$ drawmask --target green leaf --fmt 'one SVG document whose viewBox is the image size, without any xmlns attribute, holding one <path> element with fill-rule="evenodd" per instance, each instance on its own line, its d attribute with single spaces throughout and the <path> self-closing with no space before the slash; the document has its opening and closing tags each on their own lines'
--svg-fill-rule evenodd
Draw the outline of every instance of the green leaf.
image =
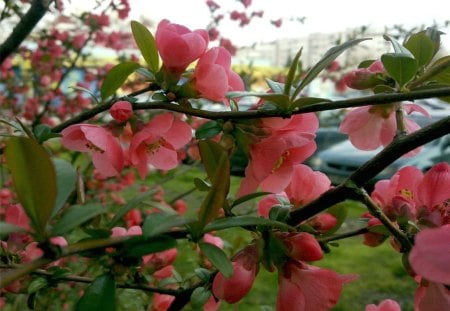
<svg viewBox="0 0 450 311">
<path fill-rule="evenodd" d="M 140 236 L 133 240 L 128 241 L 124 243 L 123 253 L 122 253 L 124 257 L 140 257 L 148 254 L 160 252 L 168 249 L 176 247 L 177 242 L 173 237 L 162 235 L 157 236 L 159 237 L 148 239 L 144 239 Z"/>
<path fill-rule="evenodd" d="M 194 184 L 197 190 L 198 189 L 200 191 L 209 191 L 211 188 L 211 184 L 202 179 L 196 177 L 195 179 L 194 177 Z"/>
<path fill-rule="evenodd" d="M 206 302 L 208 301 L 211 296 L 211 292 L 207 289 L 203 287 L 198 287 L 192 292 L 191 297 L 191 302 L 192 308 L 197 309 L 201 309 Z"/>
<path fill-rule="evenodd" d="M 203 231 L 204 233 L 217 230 L 221 230 L 230 228 L 234 227 L 253 226 L 265 226 L 282 230 L 296 230 L 288 225 L 284 223 L 260 217 L 252 216 L 235 216 L 233 217 L 220 218 L 213 221 L 205 226 Z"/>
<path fill-rule="evenodd" d="M 214 137 L 222 131 L 222 125 L 216 121 L 208 121 L 200 126 L 198 129 L 196 129 L 195 135 L 196 139 L 206 139 Z"/>
<path fill-rule="evenodd" d="M 116 311 L 116 301 L 115 288 L 116 286 L 114 277 L 110 273 L 104 274 L 98 277 L 85 289 L 84 294 L 77 303 L 75 310 L 78 311 L 90 311 L 94 310 L 111 311 Z"/>
<path fill-rule="evenodd" d="M 133 20 L 131 23 L 131 27 L 134 38 L 139 49 L 144 59 L 153 73 L 157 72 L 159 68 L 159 59 L 158 52 L 155 40 L 153 36 L 149 30 L 145 26 L 138 22 Z"/>
<path fill-rule="evenodd" d="M 38 124 L 37 126 L 33 128 L 33 132 L 34 136 L 40 144 L 47 140 L 51 138 L 60 137 L 61 135 L 57 133 L 52 132 L 52 130 L 50 126 L 46 124 Z"/>
<path fill-rule="evenodd" d="M 415 59 L 405 54 L 393 53 L 386 53 L 381 56 L 381 60 L 386 70 L 391 77 L 402 87 L 407 83 L 412 80 L 417 72 L 418 67 L 417 62 Z"/>
<path fill-rule="evenodd" d="M 90 96 L 96 103 L 97 104 L 101 103 L 100 102 L 95 94 L 90 90 L 86 88 L 79 86 L 72 86 L 68 88 L 71 88 L 75 90 L 84 92 L 90 95 Z"/>
<path fill-rule="evenodd" d="M 394 54 L 400 54 L 405 56 L 409 56 L 410 58 L 414 58 L 414 56 L 411 52 L 410 50 L 403 46 L 392 37 L 388 35 L 384 34 L 383 37 L 386 41 L 390 41 L 393 47 L 395 52 Z"/>
<path fill-rule="evenodd" d="M 233 273 L 233 268 L 231 262 L 223 250 L 216 246 L 212 244 L 204 242 L 199 242 L 198 244 L 202 252 L 220 272 L 227 278 L 231 277 Z"/>
<path fill-rule="evenodd" d="M 284 92 L 285 86 L 283 83 L 266 78 L 266 81 L 269 87 L 273 94 L 283 94 Z"/>
<path fill-rule="evenodd" d="M 115 93 L 122 85 L 133 72 L 137 70 L 141 66 L 137 63 L 128 61 L 119 64 L 113 67 L 107 74 L 102 84 L 101 91 L 101 96 L 103 100 L 107 99 L 107 98 Z"/>
<path fill-rule="evenodd" d="M 230 163 L 225 149 L 215 142 L 205 140 L 199 142 L 200 154 L 207 173 L 212 185 L 211 189 L 208 193 L 199 209 L 199 225 L 202 227 L 211 220 L 217 217 L 221 208 L 225 205 L 230 186 Z"/>
<path fill-rule="evenodd" d="M 154 191 L 148 191 L 144 193 L 139 195 L 138 195 L 132 199 L 124 206 L 118 211 L 108 225 L 108 228 L 112 228 L 117 225 L 117 224 L 129 211 L 137 206 L 150 197 L 154 194 Z"/>
<path fill-rule="evenodd" d="M 337 221 L 336 225 L 330 230 L 329 230 L 323 235 L 326 236 L 330 235 L 336 232 L 342 225 L 345 221 L 347 217 L 350 204 L 349 201 L 345 201 L 334 205 L 325 211 L 329 213 L 335 217 Z"/>
<path fill-rule="evenodd" d="M 300 97 L 293 102 L 290 107 L 291 109 L 295 110 L 295 108 L 299 108 L 310 105 L 318 103 L 327 102 L 331 102 L 331 100 L 322 98 L 310 97 Z"/>
<path fill-rule="evenodd" d="M 7 166 L 11 172 L 14 186 L 20 202 L 31 221 L 31 225 L 37 233 L 44 235 L 46 225 L 51 215 L 55 203 L 57 190 L 55 169 L 46 150 L 34 140 L 26 137 L 11 137 L 6 143 L 5 153 Z"/>
<path fill-rule="evenodd" d="M 351 47 L 361 42 L 370 39 L 368 38 L 359 39 L 351 40 L 337 46 L 333 47 L 327 51 L 324 55 L 307 73 L 291 97 L 294 100 L 303 89 L 306 86 L 318 76 L 320 72 L 326 68 L 341 54 L 346 50 Z"/>
<path fill-rule="evenodd" d="M 267 93 L 249 92 L 230 92 L 226 95 L 231 98 L 239 97 L 252 96 L 258 97 L 277 106 L 277 107 L 284 108 L 288 107 L 289 101 L 289 96 L 288 96 L 284 94 Z"/>
<path fill-rule="evenodd" d="M 169 232 L 173 228 L 184 226 L 189 223 L 195 220 L 192 218 L 188 218 L 177 215 L 171 215 L 160 213 L 152 213 L 146 217 L 142 228 L 143 232 L 143 236 L 146 238 L 152 237 L 160 234 Z"/>
<path fill-rule="evenodd" d="M 445 56 L 435 61 L 430 67 L 423 75 L 427 77 L 426 81 L 431 81 L 433 80 L 439 83 L 446 84 L 450 84 L 450 54 L 449 56 Z"/>
<path fill-rule="evenodd" d="M 299 59 L 302 53 L 302 49 L 300 49 L 295 56 L 290 66 L 289 71 L 286 77 L 283 94 L 290 96 L 291 89 L 294 79 L 296 72 L 298 68 Z"/>
<path fill-rule="evenodd" d="M 376 225 L 368 228 L 369 232 L 377 233 L 382 234 L 387 236 L 391 235 L 391 234 L 387 228 L 383 225 Z"/>
<path fill-rule="evenodd" d="M 5 236 L 11 233 L 18 232 L 22 232 L 26 231 L 24 228 L 8 223 L 0 221 L 0 239 Z"/>
<path fill-rule="evenodd" d="M 37 292 L 41 289 L 46 287 L 49 285 L 47 279 L 46 279 L 42 277 L 38 277 L 34 279 L 33 279 L 28 286 L 27 291 L 28 294 L 32 294 Z"/>
<path fill-rule="evenodd" d="M 51 232 L 53 236 L 57 236 L 65 234 L 69 232 L 80 225 L 97 216 L 101 214 L 106 212 L 106 208 L 98 203 L 90 203 L 92 204 L 80 205 L 75 205 L 68 207 L 64 214 L 62 216 L 54 225 Z"/>
<path fill-rule="evenodd" d="M 67 200 L 70 194 L 75 190 L 77 178 L 77 173 L 73 166 L 68 162 L 64 160 L 60 159 L 53 159 L 53 163 L 55 168 L 56 173 L 57 191 L 57 195 L 55 205 L 52 212 L 52 217 L 63 207 Z"/>
<path fill-rule="evenodd" d="M 433 41 L 427 36 L 425 31 L 423 31 L 418 33 L 414 34 L 410 37 L 408 39 L 405 43 L 405 47 L 413 54 L 417 62 L 419 67 L 426 66 L 432 59 L 435 53 Z"/>
<path fill-rule="evenodd" d="M 243 203 L 258 197 L 264 196 L 272 193 L 270 192 L 255 192 L 243 196 L 237 199 L 231 204 L 231 208 L 232 208 Z"/>
</svg>

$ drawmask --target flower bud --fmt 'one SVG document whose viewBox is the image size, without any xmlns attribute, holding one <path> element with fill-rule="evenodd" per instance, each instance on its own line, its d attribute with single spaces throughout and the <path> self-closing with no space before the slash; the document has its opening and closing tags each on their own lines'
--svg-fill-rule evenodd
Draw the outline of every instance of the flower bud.
<svg viewBox="0 0 450 311">
<path fill-rule="evenodd" d="M 113 118 L 118 122 L 122 123 L 127 121 L 127 120 L 133 116 L 133 111 L 132 106 L 129 102 L 125 101 L 119 101 L 115 103 L 114 103 L 110 109 L 110 113 Z"/>
<path fill-rule="evenodd" d="M 212 286 L 212 291 L 217 298 L 222 299 L 231 304 L 235 303 L 242 299 L 250 290 L 255 279 L 258 269 L 258 257 L 256 245 L 250 245 L 240 252 L 236 257 L 232 263 L 233 269 L 233 274 L 227 279 L 220 271 L 214 278 Z"/>
</svg>

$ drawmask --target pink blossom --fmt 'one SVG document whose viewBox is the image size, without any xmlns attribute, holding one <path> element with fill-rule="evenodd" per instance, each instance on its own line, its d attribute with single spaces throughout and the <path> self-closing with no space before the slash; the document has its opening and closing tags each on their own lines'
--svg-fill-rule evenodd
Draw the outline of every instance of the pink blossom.
<svg viewBox="0 0 450 311">
<path fill-rule="evenodd" d="M 184 122 L 175 117 L 172 113 L 164 113 L 153 118 L 145 127 L 135 134 L 131 142 L 129 151 L 132 165 L 137 167 L 140 177 L 144 179 L 149 169 L 149 163 L 158 169 L 167 170 L 175 168 L 179 163 L 176 150 L 186 145 L 191 140 L 192 136 L 191 128 Z"/>
<path fill-rule="evenodd" d="M 112 105 L 109 111 L 112 117 L 117 121 L 121 123 L 126 122 L 129 118 L 133 116 L 133 111 L 131 103 L 127 101 L 118 101 Z"/>
<path fill-rule="evenodd" d="M 242 79 L 235 72 L 231 70 L 231 55 L 224 47 L 216 47 L 209 50 L 202 56 L 200 58 L 195 68 L 192 80 L 194 87 L 203 97 L 216 101 L 224 101 L 226 93 L 229 91 L 244 91 L 244 85 Z"/>
<path fill-rule="evenodd" d="M 337 303 L 341 293 L 344 284 L 355 279 L 355 276 L 342 276 L 331 270 L 323 269 L 307 265 L 298 261 L 290 260 L 283 267 L 279 274 L 278 285 L 279 283 L 276 311 L 302 311 L 306 310 L 317 311 L 324 311 L 331 310 Z"/>
<path fill-rule="evenodd" d="M 421 204 L 426 206 L 430 209 L 440 208 L 444 209 L 444 205 L 450 203 L 450 165 L 446 162 L 442 162 L 433 166 L 424 176 L 418 188 L 418 199 Z"/>
<path fill-rule="evenodd" d="M 381 61 L 377 60 L 371 64 L 368 68 L 360 68 L 352 71 L 346 74 L 342 79 L 346 86 L 355 89 L 361 90 L 370 88 L 374 87 L 379 84 L 383 83 L 384 81 L 381 76 L 385 71 L 384 67 Z"/>
<path fill-rule="evenodd" d="M 176 74 L 182 73 L 187 67 L 191 63 L 196 60 L 205 53 L 208 45 L 208 33 L 204 30 L 200 30 L 190 31 L 187 27 L 180 25 L 171 23 L 170 21 L 163 19 L 158 25 L 155 37 L 157 48 L 164 63 L 164 67 L 171 73 Z"/>
<path fill-rule="evenodd" d="M 335 216 L 330 213 L 326 212 L 319 214 L 310 220 L 309 219 L 308 224 L 312 226 L 315 230 L 321 233 L 325 233 L 334 228 L 337 224 L 337 220 Z"/>
<path fill-rule="evenodd" d="M 382 180 L 377 182 L 371 196 L 374 201 L 381 207 L 388 217 L 392 219 L 396 219 L 396 217 L 408 217 L 408 219 L 415 220 L 416 216 L 416 198 L 419 185 L 423 177 L 423 173 L 417 168 L 412 166 L 408 166 L 402 168 L 388 180 Z"/>
<path fill-rule="evenodd" d="M 26 230 L 30 230 L 29 221 L 29 219 L 23 208 L 20 204 L 9 204 L 6 209 L 5 214 L 5 222 L 11 224 L 24 228 Z"/>
<path fill-rule="evenodd" d="M 21 253 L 22 263 L 27 263 L 39 258 L 44 255 L 44 252 L 38 247 L 38 243 L 36 242 L 29 243 Z"/>
<path fill-rule="evenodd" d="M 231 304 L 235 303 L 242 299 L 250 290 L 255 279 L 258 269 L 258 256 L 256 246 L 250 245 L 235 257 L 232 263 L 233 269 L 233 273 L 231 277 L 227 278 L 220 272 L 214 278 L 212 286 L 212 291 L 217 298 L 222 299 Z"/>
<path fill-rule="evenodd" d="M 450 223 L 441 227 L 435 228 L 428 228 L 421 231 L 415 236 L 415 243 L 409 255 L 409 261 L 414 272 L 428 280 L 439 283 L 450 284 L 450 271 L 449 267 L 450 259 Z"/>
<path fill-rule="evenodd" d="M 153 297 L 153 302 L 151 307 L 151 311 L 164 311 L 168 310 L 168 309 L 173 301 L 174 301 L 175 297 L 170 295 L 155 293 Z"/>
<path fill-rule="evenodd" d="M 143 265 L 147 267 L 151 268 L 154 270 L 159 270 L 167 266 L 172 264 L 175 260 L 178 254 L 178 252 L 176 248 L 172 248 L 167 250 L 143 256 Z"/>
<path fill-rule="evenodd" d="M 421 281 L 421 284 L 416 291 L 414 299 L 414 311 L 437 311 L 450 310 L 450 290 L 443 284 L 432 282 Z"/>
<path fill-rule="evenodd" d="M 160 280 L 171 277 L 173 275 L 173 271 L 174 267 L 172 265 L 168 265 L 154 272 L 152 276 L 155 278 Z"/>
<path fill-rule="evenodd" d="M 266 129 L 271 132 L 269 136 L 251 146 L 249 163 L 245 170 L 245 176 L 240 185 L 238 196 L 244 195 L 256 190 L 260 186 L 262 190 L 277 193 L 282 191 L 287 187 L 291 180 L 293 172 L 294 166 L 302 162 L 314 152 L 316 148 L 314 140 L 316 131 L 318 127 L 318 120 L 315 114 L 304 114 L 302 115 L 296 115 L 287 120 L 276 118 L 271 118 L 263 121 L 267 128 Z"/>
<path fill-rule="evenodd" d="M 401 311 L 401 307 L 400 306 L 395 300 L 390 299 L 386 299 L 379 303 L 379 305 L 371 304 L 366 306 L 365 311 Z"/>
<path fill-rule="evenodd" d="M 219 237 L 213 235 L 209 233 L 206 233 L 203 238 L 203 240 L 207 243 L 213 244 L 214 245 L 219 248 L 223 249 L 224 245 L 224 244 L 223 240 Z"/>
<path fill-rule="evenodd" d="M 215 311 L 219 310 L 220 306 L 220 299 L 218 302 L 211 294 L 211 296 L 204 306 L 203 307 L 203 311 Z"/>
<path fill-rule="evenodd" d="M 92 155 L 93 163 L 97 170 L 106 177 L 118 175 L 121 171 L 124 165 L 124 156 L 123 151 L 119 143 L 110 132 L 103 128 L 95 125 L 85 124 L 76 124 L 68 127 L 62 131 L 62 144 L 69 149 L 82 152 L 88 152 Z"/>
<path fill-rule="evenodd" d="M 314 236 L 308 233 L 304 232 L 298 233 L 281 233 L 277 234 L 277 238 L 282 241 L 286 249 L 286 254 L 291 258 L 295 260 L 302 261 L 315 261 L 319 260 L 323 258 L 323 253 L 319 243 Z"/>
<path fill-rule="evenodd" d="M 293 167 L 291 181 L 285 190 L 286 193 L 289 198 L 290 202 L 296 207 L 300 207 L 312 201 L 317 198 L 323 193 L 329 189 L 331 185 L 331 182 L 328 177 L 324 174 L 318 171 L 314 171 L 309 167 L 302 164 L 298 164 Z"/>
<path fill-rule="evenodd" d="M 387 146 L 393 139 L 396 133 L 397 129 L 394 107 L 394 105 L 388 104 L 389 105 L 367 106 L 355 108 L 348 113 L 340 126 L 340 131 L 349 135 L 349 139 L 354 146 L 361 150 L 373 150 L 381 146 Z M 415 111 L 429 117 L 428 112 L 420 106 L 415 104 L 404 104 L 405 113 L 409 114 Z M 411 133 L 420 128 L 415 122 L 405 117 L 407 133 Z M 417 154 L 421 149 L 417 149 L 408 153 L 409 156 Z"/>
</svg>

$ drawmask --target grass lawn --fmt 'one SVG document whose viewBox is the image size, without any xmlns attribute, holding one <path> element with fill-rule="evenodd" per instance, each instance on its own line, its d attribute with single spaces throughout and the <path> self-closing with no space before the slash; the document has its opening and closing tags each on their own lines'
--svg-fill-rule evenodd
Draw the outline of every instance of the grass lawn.
<svg viewBox="0 0 450 311">
<path fill-rule="evenodd" d="M 394 250 L 387 241 L 381 246 L 374 248 L 369 247 L 362 244 L 362 237 L 354 237 L 339 241 L 339 247 L 331 247 L 331 253 L 325 255 L 324 259 L 313 264 L 322 267 L 332 269 L 341 274 L 359 274 L 359 279 L 345 286 L 339 303 L 333 310 L 345 311 L 364 310 L 365 305 L 369 303 L 377 303 L 382 300 L 389 298 L 397 300 L 401 305 L 403 311 L 413 310 L 413 298 L 416 285 L 413 279 L 406 274 L 401 262 L 401 255 Z M 229 305 L 223 302 L 220 310 L 271 310 L 275 307 L 277 291 L 277 274 L 268 272 L 261 268 L 254 286 L 249 294 L 240 302 L 234 305 Z M 192 188 L 194 176 L 202 178 L 206 175 L 199 169 L 193 169 L 184 172 L 177 178 L 168 182 L 164 185 L 166 192 L 166 200 L 185 190 Z M 229 249 L 236 249 L 251 238 L 250 233 L 239 229 L 219 233 L 230 243 Z M 360 204 L 351 204 L 348 220 L 341 230 L 346 231 L 361 225 L 357 219 L 365 210 Z M 181 250 L 181 257 L 179 262 L 184 264 L 177 267 L 181 274 L 187 273 L 196 263 L 194 258 L 186 264 L 184 260 L 189 256 L 189 249 Z M 195 209 L 200 203 L 205 193 L 196 191 L 185 197 L 190 209 Z M 231 194 L 234 194 L 239 183 L 239 178 L 233 178 Z M 250 209 L 254 207 L 255 202 L 243 208 Z"/>
</svg>

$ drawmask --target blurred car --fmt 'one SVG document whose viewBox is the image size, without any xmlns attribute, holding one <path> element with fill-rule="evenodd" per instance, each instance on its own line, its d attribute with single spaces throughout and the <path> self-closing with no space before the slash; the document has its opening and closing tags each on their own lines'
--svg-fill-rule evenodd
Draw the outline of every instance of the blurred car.
<svg viewBox="0 0 450 311">
<path fill-rule="evenodd" d="M 344 181 L 361 166 L 376 155 L 382 148 L 371 151 L 364 151 L 356 149 L 348 140 L 339 143 L 324 151 L 318 153 L 319 170 L 324 173 L 329 177 L 333 184 L 338 184 Z M 431 168 L 435 163 L 444 162 L 450 163 L 450 135 L 446 135 L 425 145 L 420 153 L 413 157 L 408 158 L 404 157 L 397 160 L 388 166 L 373 179 L 368 184 L 372 185 L 378 180 L 391 178 L 399 169 L 405 166 L 415 166 L 424 172 Z"/>
</svg>

